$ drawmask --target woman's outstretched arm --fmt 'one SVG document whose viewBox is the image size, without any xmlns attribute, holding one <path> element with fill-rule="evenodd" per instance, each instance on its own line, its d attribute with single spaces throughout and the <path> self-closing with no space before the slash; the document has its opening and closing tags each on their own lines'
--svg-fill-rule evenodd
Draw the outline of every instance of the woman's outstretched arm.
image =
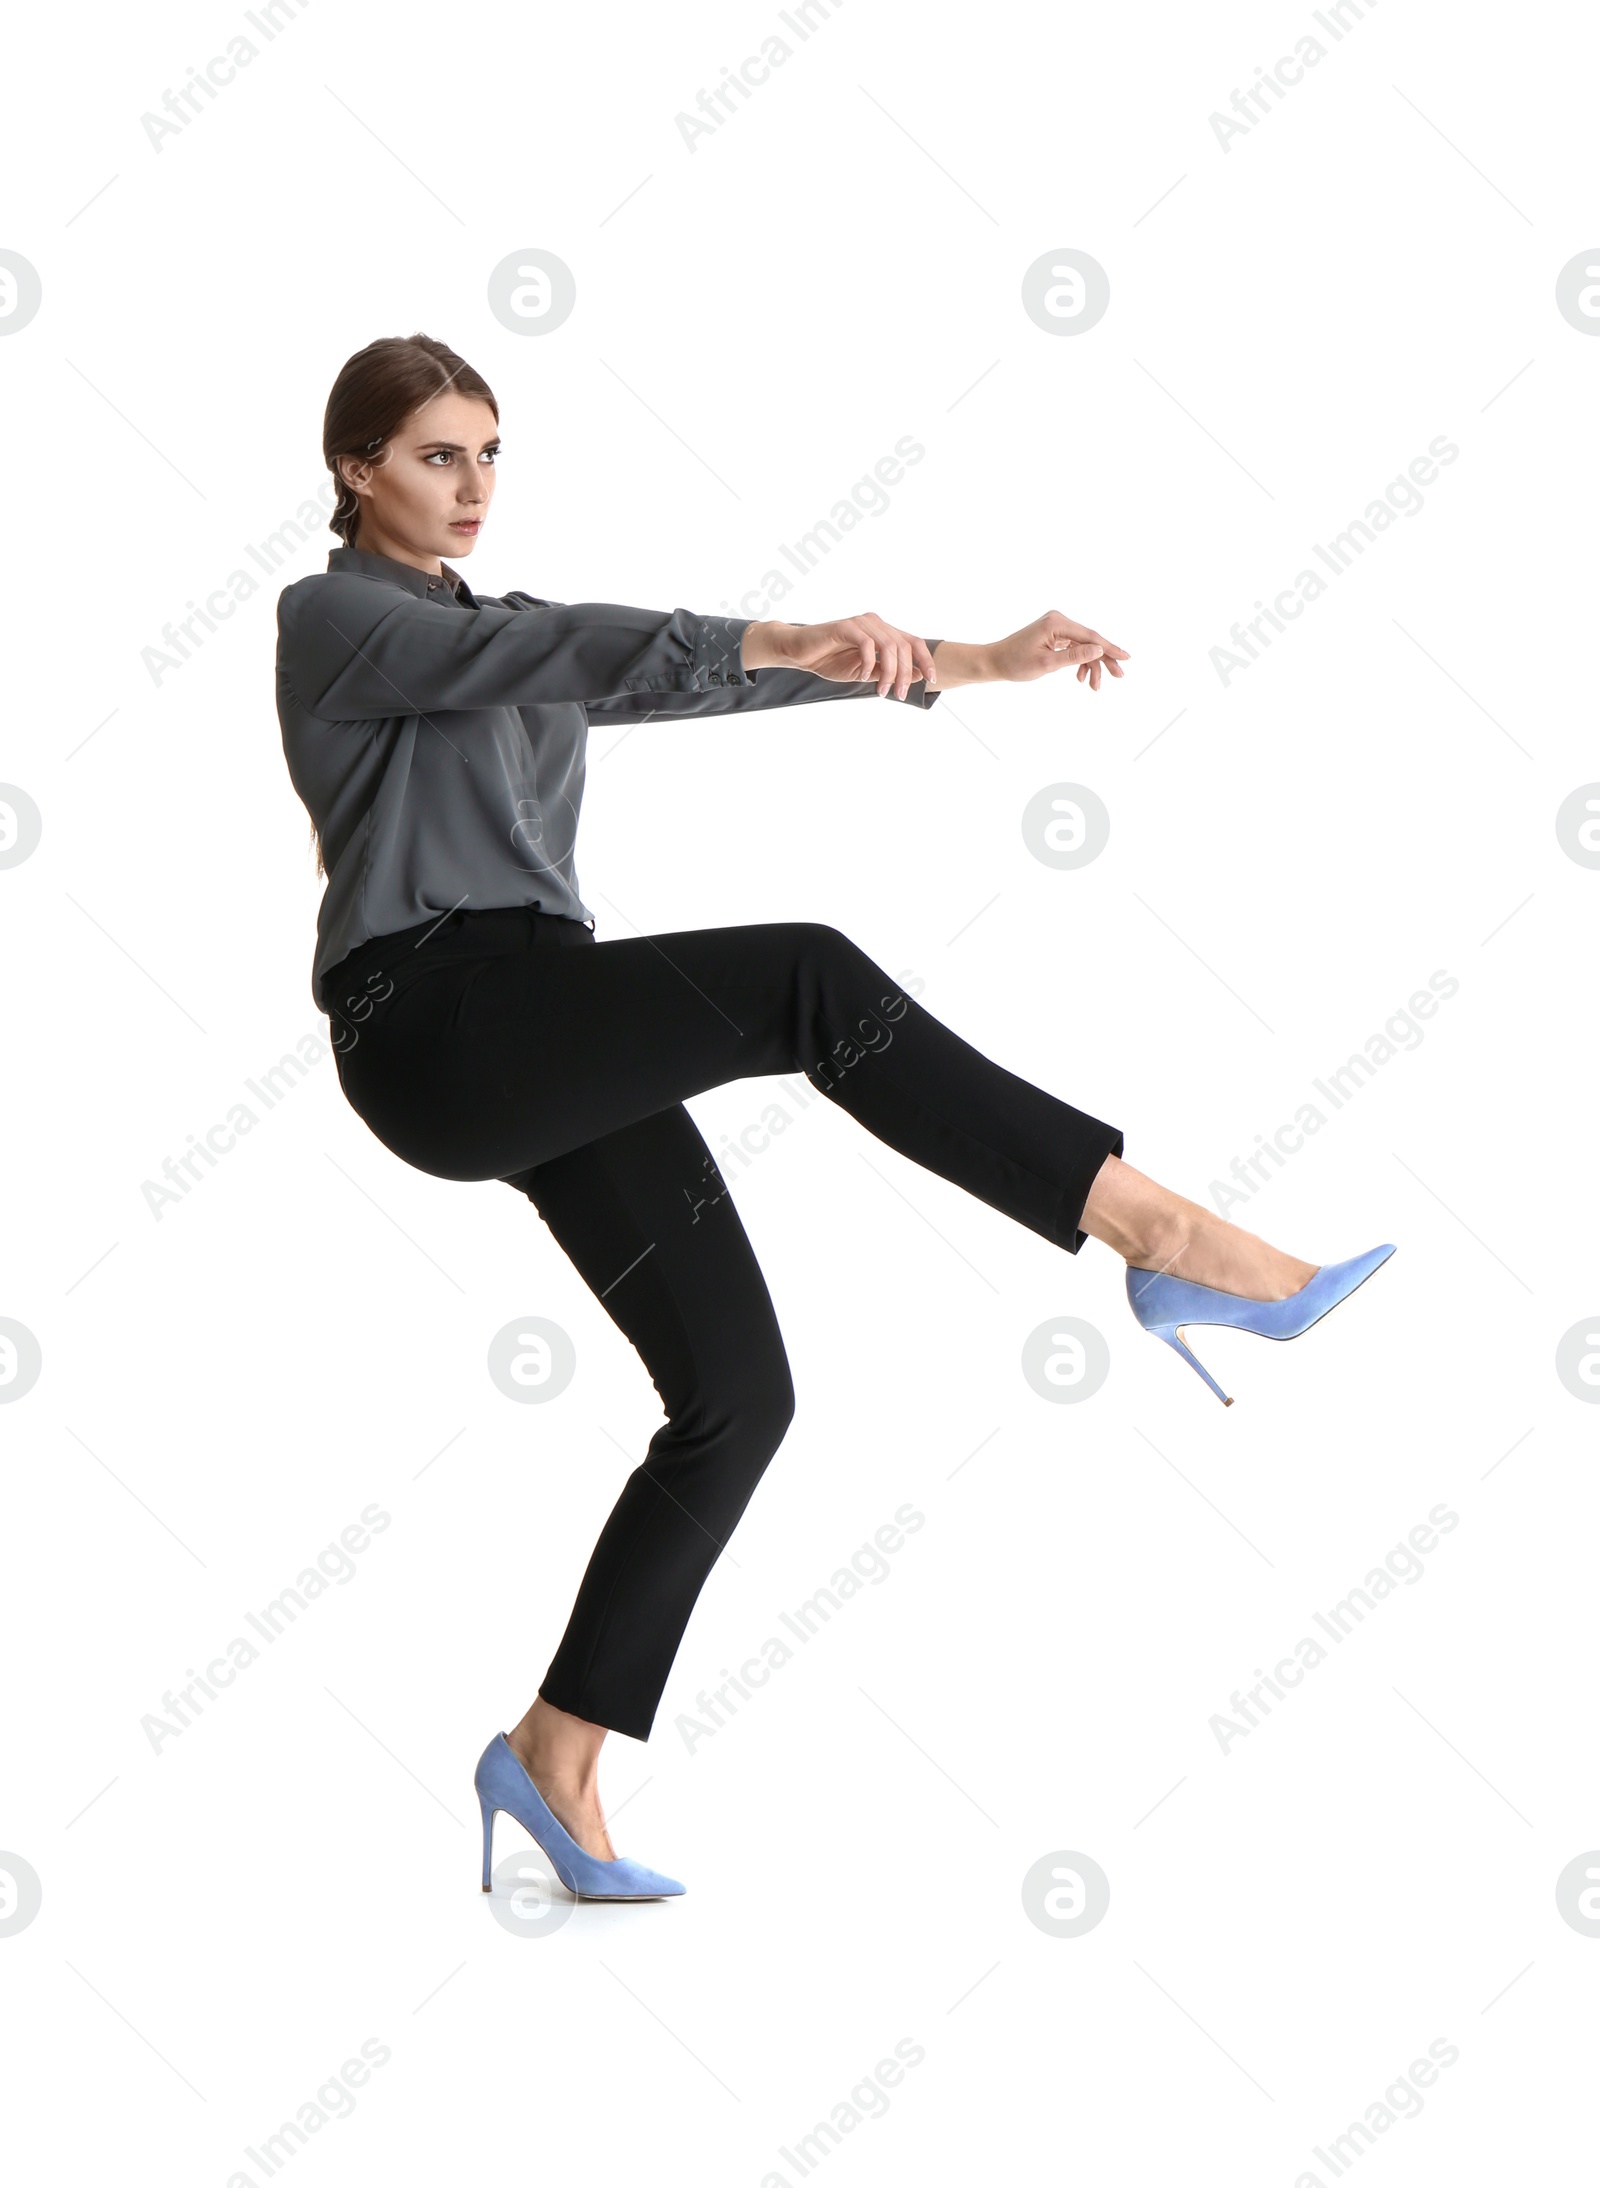
<svg viewBox="0 0 1600 2188">
<path fill-rule="evenodd" d="M 1102 668 L 1119 679 L 1124 673 L 1120 664 L 1129 658 L 1128 652 L 1096 631 L 1052 610 L 1006 638 L 984 644 L 970 645 L 952 641 L 935 642 L 934 661 L 939 689 L 983 681 L 1027 682 L 1070 666 L 1077 669 L 1077 680 L 1099 690 Z"/>
<path fill-rule="evenodd" d="M 763 711 L 833 699 L 881 696 L 928 708 L 945 689 L 987 681 L 1026 682 L 1072 665 L 1098 691 L 1102 668 L 1120 678 L 1126 650 L 1056 611 L 1001 640 L 981 644 L 921 639 L 870 613 L 818 624 L 751 621 L 743 626 L 738 653 L 743 678 L 703 692 L 633 693 L 589 702 L 590 715 L 679 716 Z"/>
<path fill-rule="evenodd" d="M 1066 666 L 1075 666 L 1098 689 L 1101 662 L 1119 677 L 1126 651 L 1054 610 L 1022 630 L 985 646 L 939 640 L 937 659 L 923 640 L 883 621 L 875 612 L 820 625 L 754 622 L 744 631 L 740 659 L 747 670 L 766 666 L 804 669 L 830 680 L 875 681 L 880 695 L 904 699 L 911 682 L 920 677 L 933 689 L 980 681 L 1029 681 Z"/>
<path fill-rule="evenodd" d="M 455 611 L 353 571 L 335 570 L 302 578 L 279 595 L 279 684 L 291 703 L 315 718 L 341 721 L 591 700 L 614 694 L 697 693 L 744 674 L 737 664 L 743 620 L 606 603 L 535 603 L 528 594 L 478 601 L 470 613 Z"/>
</svg>

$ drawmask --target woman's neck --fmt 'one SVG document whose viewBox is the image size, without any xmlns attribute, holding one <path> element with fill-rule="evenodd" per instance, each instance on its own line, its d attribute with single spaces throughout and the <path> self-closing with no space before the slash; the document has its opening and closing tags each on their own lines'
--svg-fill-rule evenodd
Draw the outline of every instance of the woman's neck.
<svg viewBox="0 0 1600 2188">
<path fill-rule="evenodd" d="M 353 548 L 414 567 L 433 577 L 443 576 L 443 568 L 439 556 L 411 548 L 402 541 L 387 534 L 378 528 L 363 523 L 356 537 L 348 542 Z"/>
</svg>

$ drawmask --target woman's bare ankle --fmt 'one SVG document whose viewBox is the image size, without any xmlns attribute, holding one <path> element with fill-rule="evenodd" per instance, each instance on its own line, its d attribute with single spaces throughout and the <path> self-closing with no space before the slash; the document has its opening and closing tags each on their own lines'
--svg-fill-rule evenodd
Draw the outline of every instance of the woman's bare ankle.
<svg viewBox="0 0 1600 2188">
<path fill-rule="evenodd" d="M 1084 1207 L 1083 1227 L 1118 1253 L 1131 1267 L 1167 1274 L 1244 1297 L 1270 1302 L 1290 1296 L 1310 1280 L 1317 1266 L 1288 1255 L 1205 1208 L 1168 1190 L 1116 1157 L 1108 1157 L 1096 1179 Z"/>
<path fill-rule="evenodd" d="M 592 1777 L 608 1729 L 575 1716 L 537 1696 L 519 1723 L 505 1737 L 525 1767 L 534 1759 L 544 1768 L 564 1776 L 575 1773 Z"/>
<path fill-rule="evenodd" d="M 607 1729 L 574 1716 L 537 1697 L 527 1713 L 505 1738 L 555 1817 L 582 1848 L 599 1860 L 617 1859 L 605 1822 L 598 1791 L 598 1757 Z"/>
<path fill-rule="evenodd" d="M 1208 1219 L 1208 1212 L 1162 1186 L 1117 1156 L 1107 1157 L 1091 1188 L 1082 1215 L 1082 1227 L 1136 1268 L 1174 1272 Z"/>
</svg>

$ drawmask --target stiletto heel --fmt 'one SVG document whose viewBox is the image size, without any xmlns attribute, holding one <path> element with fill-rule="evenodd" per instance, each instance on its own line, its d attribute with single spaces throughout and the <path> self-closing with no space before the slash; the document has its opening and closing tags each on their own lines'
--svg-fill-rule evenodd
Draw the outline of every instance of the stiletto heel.
<svg viewBox="0 0 1600 2188">
<path fill-rule="evenodd" d="M 625 1857 L 609 1861 L 589 1855 L 569 1834 L 549 1808 L 502 1732 L 496 1734 L 480 1757 L 474 1780 L 484 1824 L 483 1890 L 490 1891 L 493 1818 L 497 1812 L 506 1812 L 526 1829 L 550 1861 L 562 1884 L 576 1897 L 587 1899 L 640 1900 L 683 1894 L 684 1884 Z"/>
<path fill-rule="evenodd" d="M 1255 1301 L 1154 1271 L 1128 1267 L 1125 1285 L 1130 1306 L 1141 1326 L 1161 1339 L 1189 1363 L 1225 1406 L 1234 1403 L 1181 1339 L 1180 1330 L 1193 1326 L 1231 1327 L 1283 1341 L 1304 1333 L 1363 1283 L 1396 1249 L 1388 1243 L 1344 1262 L 1319 1268 L 1300 1291 L 1280 1301 Z"/>
<path fill-rule="evenodd" d="M 1210 1374 L 1177 1333 L 1176 1328 L 1157 1327 L 1151 1332 L 1163 1340 L 1195 1370 L 1226 1406 L 1235 1402 L 1220 1387 Z"/>
</svg>

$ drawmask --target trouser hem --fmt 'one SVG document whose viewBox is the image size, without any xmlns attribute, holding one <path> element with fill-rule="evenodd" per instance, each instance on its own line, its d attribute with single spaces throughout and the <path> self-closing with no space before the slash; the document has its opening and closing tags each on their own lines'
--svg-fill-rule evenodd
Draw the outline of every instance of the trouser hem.
<svg viewBox="0 0 1600 2188">
<path fill-rule="evenodd" d="M 1082 1213 L 1094 1181 L 1105 1161 L 1112 1156 L 1122 1157 L 1124 1150 L 1124 1134 L 1119 1128 L 1096 1122 L 1084 1133 L 1080 1163 L 1071 1182 L 1063 1188 L 1059 1204 L 1056 1242 L 1073 1255 L 1080 1250 L 1088 1235 L 1081 1227 Z"/>
</svg>

